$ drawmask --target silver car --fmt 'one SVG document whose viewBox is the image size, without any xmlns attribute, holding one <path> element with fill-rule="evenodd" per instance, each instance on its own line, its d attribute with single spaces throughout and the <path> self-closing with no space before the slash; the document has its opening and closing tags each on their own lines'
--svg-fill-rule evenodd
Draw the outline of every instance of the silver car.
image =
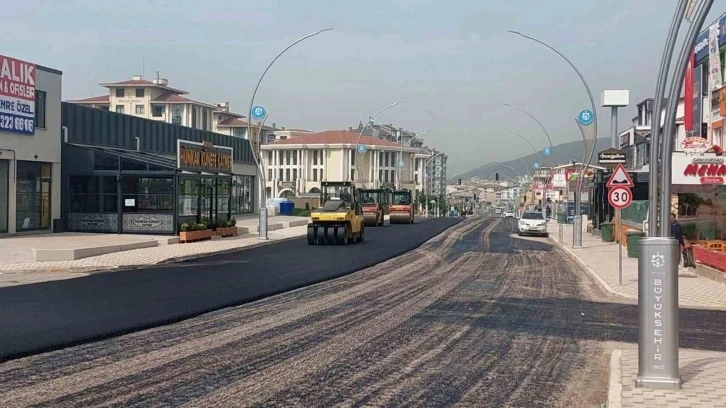
<svg viewBox="0 0 726 408">
<path fill-rule="evenodd" d="M 527 235 L 537 235 L 547 237 L 548 235 L 546 221 L 542 213 L 540 212 L 528 211 L 523 213 L 518 222 L 518 236 Z"/>
</svg>

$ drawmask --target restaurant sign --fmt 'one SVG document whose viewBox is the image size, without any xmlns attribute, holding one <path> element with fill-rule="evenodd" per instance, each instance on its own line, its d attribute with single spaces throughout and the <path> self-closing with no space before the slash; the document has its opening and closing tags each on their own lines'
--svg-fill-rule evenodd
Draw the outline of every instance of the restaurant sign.
<svg viewBox="0 0 726 408">
<path fill-rule="evenodd" d="M 705 154 L 697 157 L 674 153 L 672 167 L 672 184 L 685 185 L 723 185 L 726 177 L 726 159 L 723 157 Z"/>
<path fill-rule="evenodd" d="M 184 171 L 232 174 L 233 152 L 233 148 L 229 147 L 213 145 L 211 142 L 206 142 L 200 143 L 183 140 L 177 140 L 177 165 L 179 169 Z"/>
</svg>

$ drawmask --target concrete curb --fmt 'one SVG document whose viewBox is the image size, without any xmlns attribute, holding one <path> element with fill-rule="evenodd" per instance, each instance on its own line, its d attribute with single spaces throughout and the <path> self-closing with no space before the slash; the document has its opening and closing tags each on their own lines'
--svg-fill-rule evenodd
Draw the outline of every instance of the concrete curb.
<svg viewBox="0 0 726 408">
<path fill-rule="evenodd" d="M 622 368 L 621 366 L 622 350 L 616 349 L 611 353 L 610 368 L 610 372 L 608 396 L 607 407 L 610 408 L 622 408 Z"/>
<path fill-rule="evenodd" d="M 637 299 L 637 297 L 631 297 L 625 294 L 616 291 L 578 256 L 573 250 L 562 244 L 551 234 L 547 237 L 557 246 L 565 252 L 583 268 L 601 290 L 612 296 L 628 299 Z"/>
<path fill-rule="evenodd" d="M 252 249 L 277 243 L 286 242 L 306 236 L 302 234 L 298 236 L 277 239 L 273 240 L 269 239 L 265 241 L 261 241 L 258 243 L 246 246 L 233 248 L 222 250 L 191 255 L 180 257 L 169 258 L 149 265 L 140 265 L 134 266 L 134 268 L 145 267 L 157 265 L 162 265 L 187 261 L 200 258 L 219 255 Z"/>
</svg>

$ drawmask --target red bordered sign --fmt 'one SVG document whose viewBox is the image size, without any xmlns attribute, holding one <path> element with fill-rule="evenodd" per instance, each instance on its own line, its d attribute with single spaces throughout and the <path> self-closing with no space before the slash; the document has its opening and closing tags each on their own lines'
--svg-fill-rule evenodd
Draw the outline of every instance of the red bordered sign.
<svg viewBox="0 0 726 408">
<path fill-rule="evenodd" d="M 609 190 L 608 194 L 608 198 L 609 202 L 614 208 L 619 209 L 624 209 L 628 207 L 632 202 L 632 193 L 630 189 L 625 187 L 614 187 Z"/>
</svg>

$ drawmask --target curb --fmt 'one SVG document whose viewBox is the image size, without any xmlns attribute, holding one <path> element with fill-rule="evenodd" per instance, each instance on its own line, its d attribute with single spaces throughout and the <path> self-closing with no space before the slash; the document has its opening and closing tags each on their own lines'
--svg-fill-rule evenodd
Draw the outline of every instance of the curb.
<svg viewBox="0 0 726 408">
<path fill-rule="evenodd" d="M 610 408 L 622 408 L 622 368 L 621 366 L 622 350 L 617 349 L 612 352 L 610 362 L 610 372 L 608 396 L 607 407 Z"/>
<path fill-rule="evenodd" d="M 191 255 L 180 257 L 169 258 L 152 264 L 142 265 L 135 266 L 137 267 L 164 265 L 166 264 L 183 262 L 195 259 L 242 251 L 249 249 L 252 249 L 277 243 L 285 242 L 304 237 L 304 234 L 297 236 L 284 238 L 273 240 L 269 239 L 258 243 L 242 247 L 239 247 L 222 250 Z"/>
<path fill-rule="evenodd" d="M 600 289 L 609 295 L 627 299 L 638 299 L 620 293 L 616 291 L 608 284 L 571 249 L 562 244 L 551 234 L 549 234 L 549 239 L 557 246 L 564 251 L 576 262 L 584 269 Z"/>
</svg>

